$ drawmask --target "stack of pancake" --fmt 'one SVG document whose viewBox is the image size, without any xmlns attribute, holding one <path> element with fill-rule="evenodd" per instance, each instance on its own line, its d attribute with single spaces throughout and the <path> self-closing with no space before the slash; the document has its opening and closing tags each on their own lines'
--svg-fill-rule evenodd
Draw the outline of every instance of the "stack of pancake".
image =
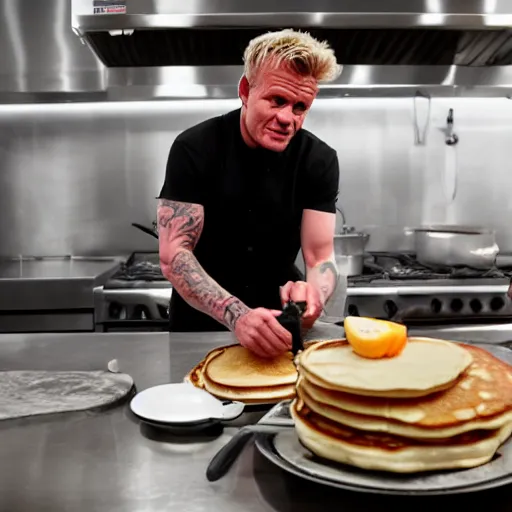
<svg viewBox="0 0 512 512">
<path fill-rule="evenodd" d="M 238 401 L 249 404 L 275 403 L 295 397 L 295 386 L 298 375 L 291 352 L 272 359 L 260 358 L 247 349 L 239 345 L 231 345 L 218 348 L 208 353 L 204 360 L 189 372 L 187 379 L 194 385 L 207 391 L 218 398 Z"/>
<path fill-rule="evenodd" d="M 426 338 L 409 338 L 404 350 L 395 358 L 368 359 L 357 355 L 347 341 L 323 342 L 311 346 L 298 357 L 299 378 L 297 384 L 297 396 L 290 407 L 300 442 L 318 457 L 366 469 L 403 473 L 474 467 L 488 462 L 512 433 L 512 367 L 481 348 L 468 345 Z"/>
</svg>

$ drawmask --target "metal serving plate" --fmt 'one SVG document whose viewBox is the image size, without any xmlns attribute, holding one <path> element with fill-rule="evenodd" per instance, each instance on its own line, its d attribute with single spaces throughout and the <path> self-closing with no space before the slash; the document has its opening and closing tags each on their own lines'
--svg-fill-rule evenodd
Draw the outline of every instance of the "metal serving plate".
<svg viewBox="0 0 512 512">
<path fill-rule="evenodd" d="M 400 474 L 370 471 L 347 465 L 339 464 L 324 460 L 315 456 L 300 443 L 294 429 L 273 435 L 258 434 L 255 443 L 257 448 L 267 459 L 282 469 L 299 477 L 324 485 L 358 492 L 397 495 L 440 495 L 466 493 L 480 491 L 512 484 L 512 439 L 508 440 L 498 451 L 492 461 L 481 466 L 469 469 L 410 474 Z M 512 350 L 505 348 L 474 343 L 473 345 L 480 347 L 512 365 Z M 283 416 L 289 414 L 283 406 L 280 412 Z"/>
</svg>

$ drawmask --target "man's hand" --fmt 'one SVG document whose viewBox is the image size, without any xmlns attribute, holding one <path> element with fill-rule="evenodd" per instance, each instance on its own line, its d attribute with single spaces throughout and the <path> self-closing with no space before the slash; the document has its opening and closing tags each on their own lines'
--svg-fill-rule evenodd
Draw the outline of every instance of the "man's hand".
<svg viewBox="0 0 512 512">
<path fill-rule="evenodd" d="M 292 344 L 292 340 L 290 332 L 283 327 L 275 318 L 283 312 L 261 308 L 251 309 L 240 317 L 235 324 L 234 332 L 240 344 L 253 352 L 260 357 L 270 358 L 275 357 L 287 351 L 291 350 Z"/>
<path fill-rule="evenodd" d="M 281 299 L 283 306 L 289 301 L 299 302 L 303 301 L 307 303 L 307 308 L 302 317 L 302 326 L 309 329 L 320 316 L 323 308 L 319 290 L 310 283 L 299 281 L 295 282 L 289 281 L 281 288 L 280 293 Z"/>
</svg>

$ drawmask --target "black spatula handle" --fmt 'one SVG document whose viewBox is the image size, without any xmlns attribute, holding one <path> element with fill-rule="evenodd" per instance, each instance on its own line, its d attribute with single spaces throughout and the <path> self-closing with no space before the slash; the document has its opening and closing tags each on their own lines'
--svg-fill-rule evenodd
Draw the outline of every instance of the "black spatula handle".
<svg viewBox="0 0 512 512">
<path fill-rule="evenodd" d="M 251 430 L 242 428 L 235 434 L 229 442 L 220 449 L 212 459 L 207 467 L 206 476 L 208 480 L 212 482 L 220 479 L 226 474 L 238 457 L 249 440 L 254 434 Z"/>
</svg>

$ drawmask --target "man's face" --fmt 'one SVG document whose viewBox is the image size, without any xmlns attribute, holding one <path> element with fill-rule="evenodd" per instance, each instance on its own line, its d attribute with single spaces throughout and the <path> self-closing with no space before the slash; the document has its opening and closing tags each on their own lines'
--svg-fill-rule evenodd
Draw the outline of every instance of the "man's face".
<svg viewBox="0 0 512 512">
<path fill-rule="evenodd" d="M 246 141 L 250 146 L 263 148 L 277 152 L 284 151 L 295 134 L 302 126 L 306 116 L 318 91 L 317 83 L 314 78 L 303 76 L 286 67 L 274 68 L 268 66 L 260 69 L 253 84 L 249 84 L 243 78 L 240 88 L 240 96 L 244 104 L 242 116 L 242 132 Z"/>
</svg>

